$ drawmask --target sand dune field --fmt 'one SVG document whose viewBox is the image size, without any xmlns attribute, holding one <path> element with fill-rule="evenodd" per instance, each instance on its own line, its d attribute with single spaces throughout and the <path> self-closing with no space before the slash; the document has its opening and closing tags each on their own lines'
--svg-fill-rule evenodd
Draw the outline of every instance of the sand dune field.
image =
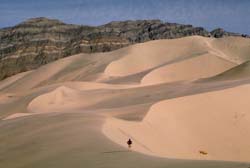
<svg viewBox="0 0 250 168">
<path fill-rule="evenodd" d="M 112 52 L 74 55 L 45 65 L 35 70 L 15 75 L 0 82 L 0 166 L 5 168 L 20 167 L 30 168 L 35 167 L 83 167 L 97 167 L 101 165 L 108 167 L 133 167 L 210 168 L 214 167 L 227 168 L 249 168 L 250 156 L 250 75 L 249 63 L 250 57 L 250 39 L 237 37 L 227 37 L 218 39 L 195 36 L 168 40 L 158 40 L 132 45 Z M 126 142 L 130 137 L 133 142 L 131 149 L 128 149 Z M 14 163 L 12 157 L 16 158 Z"/>
</svg>

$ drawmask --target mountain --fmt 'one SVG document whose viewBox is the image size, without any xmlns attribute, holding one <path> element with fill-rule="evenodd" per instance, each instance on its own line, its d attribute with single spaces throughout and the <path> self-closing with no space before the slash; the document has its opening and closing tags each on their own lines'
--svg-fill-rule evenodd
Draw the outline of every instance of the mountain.
<svg viewBox="0 0 250 168">
<path fill-rule="evenodd" d="M 77 25 L 67 24 L 55 19 L 50 19 L 42 17 L 29 19 L 13 27 L 0 29 L 0 80 L 20 72 L 23 72 L 37 68 L 42 65 L 64 57 L 79 53 L 88 53 L 112 51 L 135 43 L 145 42 L 150 40 L 163 39 L 168 39 L 177 38 L 194 35 L 198 35 L 208 37 L 239 36 L 246 36 L 239 34 L 226 32 L 222 29 L 217 29 L 211 32 L 208 31 L 201 27 L 194 27 L 191 25 L 185 25 L 173 23 L 165 23 L 159 20 L 147 20 L 125 21 L 117 21 L 96 27 L 90 26 Z"/>
</svg>

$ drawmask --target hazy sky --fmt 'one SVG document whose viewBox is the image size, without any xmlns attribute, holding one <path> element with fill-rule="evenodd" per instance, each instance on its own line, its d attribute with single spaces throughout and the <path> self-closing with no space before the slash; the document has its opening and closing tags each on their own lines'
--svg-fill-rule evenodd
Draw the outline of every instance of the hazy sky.
<svg viewBox="0 0 250 168">
<path fill-rule="evenodd" d="M 99 25 L 116 20 L 141 19 L 160 19 L 167 22 L 172 22 L 190 24 L 207 28 L 209 30 L 219 27 L 221 27 L 229 31 L 250 34 L 250 0 L 0 0 L 0 27 L 5 27 L 14 25 L 28 18 L 45 16 L 43 17 L 56 18 L 68 23 L 94 25 Z"/>
</svg>

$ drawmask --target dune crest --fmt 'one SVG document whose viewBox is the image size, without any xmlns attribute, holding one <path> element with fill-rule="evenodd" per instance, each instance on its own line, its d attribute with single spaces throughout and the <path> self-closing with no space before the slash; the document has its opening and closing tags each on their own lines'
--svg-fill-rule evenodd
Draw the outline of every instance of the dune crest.
<svg viewBox="0 0 250 168">
<path fill-rule="evenodd" d="M 24 160 L 33 156 L 33 152 L 36 148 L 43 149 L 46 139 L 48 145 L 42 157 L 34 155 L 35 159 L 43 160 L 46 156 L 55 156 L 64 155 L 69 151 L 75 152 L 75 149 L 84 149 L 81 154 L 94 150 L 98 156 L 117 156 L 121 155 L 128 156 L 151 157 L 139 154 L 134 151 L 161 157 L 200 160 L 217 160 L 249 162 L 250 150 L 249 142 L 250 136 L 250 116 L 249 112 L 250 88 L 249 68 L 250 40 L 237 37 L 229 37 L 220 39 L 193 36 L 183 38 L 167 40 L 156 40 L 129 46 L 112 52 L 84 54 L 74 55 L 45 65 L 35 70 L 13 76 L 0 82 L 0 138 L 5 140 L 3 147 L 4 155 L 9 152 L 9 159 L 13 154 L 13 147 L 22 148 L 32 155 L 23 156 L 21 152 L 17 154 Z M 132 153 L 128 153 L 126 141 L 130 138 L 133 140 Z M 25 144 L 36 142 L 42 140 L 32 149 L 26 148 Z M 20 139 L 15 140 L 13 130 L 19 132 Z M 9 136 L 15 141 L 16 146 L 8 144 Z M 79 136 L 78 143 L 71 143 Z M 57 146 L 60 138 L 64 143 Z M 37 140 L 34 135 L 40 136 Z M 58 147 L 55 151 L 54 146 Z"/>
<path fill-rule="evenodd" d="M 181 81 L 190 80 L 196 80 L 202 78 L 206 78 L 214 76 L 235 66 L 236 64 L 230 62 L 222 59 L 214 55 L 207 53 L 203 55 L 202 55 L 182 61 L 169 65 L 163 66 L 157 69 L 152 71 L 143 77 L 142 81 L 140 82 L 143 84 L 153 84 L 169 82 Z"/>
<path fill-rule="evenodd" d="M 4 120 L 8 120 L 17 118 L 22 117 L 28 116 L 35 115 L 34 113 L 15 113 L 3 119 Z"/>
<path fill-rule="evenodd" d="M 249 39 L 244 39 L 236 37 L 228 37 L 221 39 L 208 38 L 197 36 L 192 36 L 183 38 L 170 40 L 159 40 L 147 42 L 148 43 L 138 44 L 128 47 L 128 53 L 117 60 L 111 62 L 106 68 L 104 72 L 105 76 L 116 77 L 123 77 L 130 76 L 134 74 L 144 73 L 145 74 L 141 79 L 141 84 L 155 84 L 159 83 L 192 80 L 196 80 L 202 78 L 206 78 L 214 76 L 224 72 L 250 59 L 249 57 L 250 49 L 247 45 L 250 41 Z M 233 41 L 237 41 L 237 43 Z"/>
<path fill-rule="evenodd" d="M 133 45 L 128 48 L 129 50 L 128 54 L 118 60 L 114 61 L 109 64 L 105 70 L 105 73 L 110 76 L 124 76 L 133 74 L 138 73 L 143 71 L 160 65 L 179 61 L 187 58 L 196 56 L 204 53 L 207 51 L 207 47 L 204 41 L 207 38 L 196 36 L 188 37 L 179 39 L 165 40 L 161 40 L 151 41 L 146 43 Z"/>
</svg>

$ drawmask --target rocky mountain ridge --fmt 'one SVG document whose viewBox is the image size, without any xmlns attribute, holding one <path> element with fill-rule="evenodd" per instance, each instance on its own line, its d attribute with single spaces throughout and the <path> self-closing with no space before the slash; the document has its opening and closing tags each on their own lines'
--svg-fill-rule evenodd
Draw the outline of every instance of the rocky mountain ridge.
<svg viewBox="0 0 250 168">
<path fill-rule="evenodd" d="M 222 29 L 216 29 L 210 32 L 201 27 L 194 27 L 191 25 L 187 25 L 172 23 L 165 23 L 159 20 L 114 21 L 104 25 L 93 27 L 95 26 L 90 26 L 67 24 L 55 19 L 50 19 L 42 17 L 29 19 L 13 27 L 0 29 L 0 80 L 15 74 L 37 68 L 42 65 L 64 57 L 79 53 L 84 53 L 105 52 L 117 49 L 136 43 L 144 42 L 152 40 L 177 38 L 194 35 L 198 35 L 208 37 L 214 37 L 218 38 L 226 36 L 236 36 L 249 37 L 245 35 L 227 32 Z"/>
</svg>

